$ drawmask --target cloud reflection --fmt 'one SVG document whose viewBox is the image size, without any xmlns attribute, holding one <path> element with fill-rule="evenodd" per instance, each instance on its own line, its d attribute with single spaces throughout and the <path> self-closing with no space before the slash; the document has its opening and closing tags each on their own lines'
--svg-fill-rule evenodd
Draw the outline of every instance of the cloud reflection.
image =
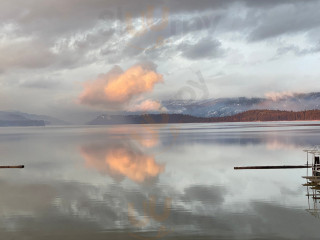
<svg viewBox="0 0 320 240">
<path fill-rule="evenodd" d="M 131 139 L 126 138 L 120 139 L 118 143 L 101 143 L 86 145 L 82 146 L 80 152 L 86 161 L 86 165 L 96 169 L 100 172 L 107 174 L 119 180 L 125 177 L 138 183 L 142 183 L 148 179 L 155 178 L 164 171 L 165 167 L 163 164 L 158 164 L 153 155 L 145 153 L 143 146 L 147 148 L 155 146 L 157 143 L 157 138 L 153 138 L 149 136 L 140 135 Z M 137 147 L 135 142 L 139 143 L 143 147 Z"/>
<path fill-rule="evenodd" d="M 108 152 L 106 158 L 106 162 L 112 172 L 121 174 L 128 177 L 128 178 L 137 182 L 143 182 L 146 178 L 155 177 L 160 174 L 164 170 L 164 166 L 156 163 L 154 157 L 143 154 L 144 153 L 135 152 L 129 149 L 121 148 L 115 148 Z"/>
</svg>

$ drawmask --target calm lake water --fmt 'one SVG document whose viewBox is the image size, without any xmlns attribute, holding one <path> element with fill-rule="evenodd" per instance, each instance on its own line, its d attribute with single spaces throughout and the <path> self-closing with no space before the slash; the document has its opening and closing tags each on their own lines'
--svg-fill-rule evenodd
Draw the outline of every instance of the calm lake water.
<svg viewBox="0 0 320 240">
<path fill-rule="evenodd" d="M 41 128 L 0 128 L 0 165 L 13 165 L 24 164 L 26 169 L 0 169 L 0 239 L 200 239 L 320 239 L 320 220 L 306 210 L 314 208 L 314 202 L 306 196 L 307 188 L 301 185 L 305 183 L 306 169 L 270 170 L 250 170 L 234 171 L 233 166 L 262 165 L 302 165 L 306 163 L 306 155 L 302 150 L 307 147 L 320 144 L 320 122 L 274 122 L 270 123 L 238 123 L 147 125 L 49 127 Z"/>
</svg>

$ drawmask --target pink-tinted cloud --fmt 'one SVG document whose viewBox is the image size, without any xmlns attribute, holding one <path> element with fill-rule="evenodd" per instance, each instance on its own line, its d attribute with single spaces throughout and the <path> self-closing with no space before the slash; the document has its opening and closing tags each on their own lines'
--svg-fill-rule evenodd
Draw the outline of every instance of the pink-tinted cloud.
<svg viewBox="0 0 320 240">
<path fill-rule="evenodd" d="M 154 111 L 158 111 L 165 110 L 165 108 L 163 108 L 160 102 L 148 99 L 129 107 L 128 110 L 128 111 L 135 112 L 139 112 Z"/>
<path fill-rule="evenodd" d="M 110 71 L 107 74 L 101 75 L 96 79 L 92 81 L 89 81 L 84 84 L 84 90 L 79 98 L 79 102 L 83 104 L 102 107 L 106 108 L 123 106 L 124 104 L 128 104 L 132 99 L 145 93 L 152 92 L 154 88 L 155 84 L 163 82 L 163 77 L 154 70 L 141 64 L 142 65 L 136 65 L 124 71 L 120 67 L 116 66 Z"/>
<path fill-rule="evenodd" d="M 292 97 L 296 95 L 296 93 L 287 91 L 283 92 L 271 92 L 265 93 L 265 96 L 269 99 L 273 101 L 275 101 L 283 99 L 290 97 Z"/>
</svg>

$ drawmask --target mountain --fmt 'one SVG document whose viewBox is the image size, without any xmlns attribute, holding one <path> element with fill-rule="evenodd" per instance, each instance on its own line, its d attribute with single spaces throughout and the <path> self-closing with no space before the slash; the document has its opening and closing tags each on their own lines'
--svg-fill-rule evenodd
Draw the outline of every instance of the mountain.
<svg viewBox="0 0 320 240">
<path fill-rule="evenodd" d="M 6 112 L 0 111 L 0 127 L 9 126 L 45 126 L 45 122 L 42 120 L 35 120 L 29 119 L 21 115 L 14 113 L 10 112 Z"/>
<path fill-rule="evenodd" d="M 257 108 L 256 106 L 262 103 L 265 99 L 255 98 L 249 98 L 242 97 L 238 98 L 228 98 L 212 99 L 196 101 L 171 100 L 162 102 L 162 105 L 166 108 L 168 113 L 173 114 L 173 113 L 180 114 L 184 114 L 203 117 L 219 117 L 228 116 L 243 112 L 248 110 Z"/>
<path fill-rule="evenodd" d="M 30 114 L 26 113 L 11 111 L 0 111 L 0 126 L 35 126 L 56 125 L 63 125 L 68 124 L 68 123 L 58 119 L 49 116 L 41 115 Z"/>
<path fill-rule="evenodd" d="M 21 116 L 23 116 L 29 119 L 36 120 L 42 120 L 44 121 L 46 125 L 70 125 L 71 123 L 49 116 L 45 115 L 39 115 L 26 113 L 20 112 L 14 112 L 17 114 Z"/>
<path fill-rule="evenodd" d="M 296 94 L 285 93 L 287 94 L 276 94 L 272 95 L 268 98 L 248 98 L 244 97 L 232 98 L 223 98 L 192 101 L 178 100 L 166 100 L 161 102 L 162 106 L 166 108 L 165 115 L 183 115 L 189 117 L 183 117 L 191 120 L 190 116 L 202 118 L 215 118 L 232 116 L 252 110 L 268 110 L 293 111 L 298 112 L 307 110 L 320 109 L 320 95 L 319 91 L 314 93 Z M 146 121 L 146 116 L 151 116 L 158 118 L 158 116 L 163 116 L 157 112 L 150 112 L 145 116 L 145 112 L 122 112 L 121 115 L 110 115 L 102 114 L 87 124 L 114 124 L 137 123 L 152 123 L 153 119 L 152 118 Z M 192 119 L 191 121 L 199 121 L 199 119 Z M 164 121 L 159 119 L 155 121 Z"/>
<path fill-rule="evenodd" d="M 258 109 L 281 110 L 303 111 L 305 110 L 320 109 L 320 93 L 309 93 L 305 94 L 295 94 L 284 96 L 277 96 L 273 98 L 247 98 L 243 97 L 235 98 L 225 98 L 202 100 L 194 101 L 172 100 L 163 101 L 162 105 L 167 109 L 167 113 L 172 114 L 174 113 L 205 117 L 220 117 L 229 116 L 250 110 Z"/>
<path fill-rule="evenodd" d="M 309 121 L 320 120 L 320 110 L 311 110 L 295 112 L 291 111 L 269 110 L 250 110 L 245 112 L 239 113 L 232 116 L 218 117 L 200 117 L 188 115 L 180 114 L 155 114 L 133 115 L 101 115 L 87 124 L 92 125 L 105 125 L 128 124 L 158 124 L 181 123 L 199 123 L 222 122 L 244 122 L 267 121 Z"/>
</svg>

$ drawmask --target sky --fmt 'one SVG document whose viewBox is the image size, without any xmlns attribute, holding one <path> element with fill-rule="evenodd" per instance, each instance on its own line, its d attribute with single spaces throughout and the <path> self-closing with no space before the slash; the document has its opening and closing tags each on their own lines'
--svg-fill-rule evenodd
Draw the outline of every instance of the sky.
<svg viewBox="0 0 320 240">
<path fill-rule="evenodd" d="M 129 111 L 162 109 L 161 101 L 169 99 L 178 99 L 191 98 L 195 99 L 245 96 L 250 97 L 270 97 L 295 93 L 320 91 L 317 82 L 319 74 L 320 31 L 320 19 L 318 15 L 320 1 L 316 0 L 203 0 L 199 1 L 183 0 L 67 0 L 28 0 L 24 1 L 10 0 L 0 0 L 0 110 L 14 110 L 38 114 L 46 114 L 75 122 L 80 122 L 94 118 L 96 113 L 122 110 Z"/>
</svg>

